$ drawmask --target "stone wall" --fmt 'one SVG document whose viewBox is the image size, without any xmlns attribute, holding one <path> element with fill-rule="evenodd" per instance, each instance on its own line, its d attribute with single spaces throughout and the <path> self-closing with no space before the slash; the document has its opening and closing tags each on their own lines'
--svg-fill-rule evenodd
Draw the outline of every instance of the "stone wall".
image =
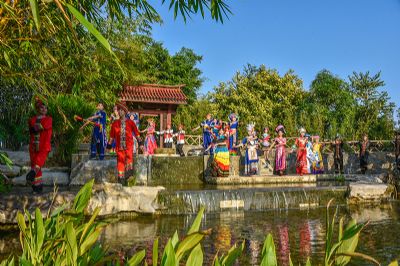
<svg viewBox="0 0 400 266">
<path fill-rule="evenodd" d="M 369 157 L 368 174 L 378 174 L 387 172 L 394 168 L 394 164 L 395 158 L 393 153 L 383 152 L 371 152 Z M 344 174 L 356 174 L 360 173 L 359 160 L 358 154 L 354 153 L 344 153 Z M 231 161 L 230 174 L 231 176 L 244 175 L 244 153 L 237 156 L 230 156 Z M 264 175 L 272 175 L 275 162 L 274 158 L 275 156 L 274 150 L 269 155 L 270 165 L 266 165 L 263 153 L 259 157 L 259 174 Z M 330 174 L 334 174 L 334 162 L 333 153 L 325 153 L 323 156 L 325 173 Z M 286 174 L 296 174 L 296 152 L 291 153 L 287 152 L 287 170 Z M 204 156 L 204 164 L 205 168 L 204 172 L 206 175 L 210 175 L 210 169 L 209 169 L 212 159 L 210 156 Z"/>
</svg>

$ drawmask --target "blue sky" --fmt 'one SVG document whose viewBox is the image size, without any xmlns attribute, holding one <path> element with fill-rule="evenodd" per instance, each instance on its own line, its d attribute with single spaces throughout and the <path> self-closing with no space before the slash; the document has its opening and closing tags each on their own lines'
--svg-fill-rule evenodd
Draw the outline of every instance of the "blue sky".
<svg viewBox="0 0 400 266">
<path fill-rule="evenodd" d="M 199 67 L 207 79 L 201 90 L 201 94 L 209 91 L 220 82 L 230 80 L 236 71 L 241 70 L 248 63 L 258 65 L 262 64 L 277 69 L 282 75 L 291 68 L 304 82 L 304 88 L 308 89 L 317 72 L 325 68 L 345 79 L 354 71 L 369 71 L 373 74 L 382 70 L 382 78 L 386 83 L 385 89 L 399 108 L 400 105 L 400 0 L 233 0 L 228 2 L 234 14 L 222 24 L 214 22 L 208 17 L 204 20 L 199 16 L 195 16 L 185 24 L 181 18 L 174 20 L 172 11 L 168 11 L 168 5 L 156 6 L 165 21 L 161 26 L 155 25 L 153 29 L 153 35 L 156 40 L 162 41 L 167 49 L 174 53 L 184 46 L 192 49 L 204 57 Z"/>
</svg>

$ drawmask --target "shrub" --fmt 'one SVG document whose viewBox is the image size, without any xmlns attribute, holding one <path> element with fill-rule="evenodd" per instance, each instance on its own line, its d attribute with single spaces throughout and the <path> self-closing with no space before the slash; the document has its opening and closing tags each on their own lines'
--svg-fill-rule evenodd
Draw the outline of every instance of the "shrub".
<svg viewBox="0 0 400 266">
<path fill-rule="evenodd" d="M 56 96 L 48 99 L 48 113 L 53 117 L 53 140 L 55 151 L 54 150 L 53 160 L 58 163 L 64 165 L 70 164 L 71 156 L 77 149 L 82 136 L 79 130 L 81 123 L 74 120 L 74 115 L 78 115 L 84 117 L 88 117 L 94 113 L 95 108 L 84 99 L 78 96 L 65 94 L 60 94 Z"/>
</svg>

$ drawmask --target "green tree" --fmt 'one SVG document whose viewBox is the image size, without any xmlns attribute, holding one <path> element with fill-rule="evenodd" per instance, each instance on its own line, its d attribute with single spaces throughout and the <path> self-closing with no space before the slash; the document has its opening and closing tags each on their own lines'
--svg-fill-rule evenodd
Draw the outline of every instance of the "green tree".
<svg viewBox="0 0 400 266">
<path fill-rule="evenodd" d="M 256 122 L 256 128 L 261 131 L 263 127 L 267 126 L 273 129 L 279 124 L 283 124 L 287 129 L 289 134 L 294 134 L 298 126 L 296 122 L 296 114 L 298 106 L 304 96 L 303 83 L 301 79 L 291 70 L 281 76 L 276 70 L 266 68 L 264 65 L 258 66 L 247 65 L 243 72 L 237 72 L 231 82 L 225 83 L 221 83 L 216 87 L 211 95 L 211 99 L 218 107 L 219 112 L 218 115 L 226 119 L 230 112 L 235 112 L 239 114 L 242 125 L 252 122 Z M 242 126 L 240 130 L 241 135 L 245 134 L 245 130 Z"/>
<path fill-rule="evenodd" d="M 327 70 L 323 70 L 318 73 L 313 81 L 312 81 L 310 89 L 303 101 L 299 117 L 300 123 L 304 125 L 310 132 L 319 134 L 324 138 L 332 139 L 338 133 L 347 138 L 352 138 L 355 133 L 353 123 L 354 123 L 355 103 L 351 92 L 347 83 Z"/>
<path fill-rule="evenodd" d="M 381 79 L 381 72 L 371 76 L 369 72 L 363 73 L 358 73 L 354 72 L 350 77 L 349 75 L 350 88 L 357 102 L 356 118 L 355 123 L 358 132 L 357 137 L 361 137 L 362 133 L 368 133 L 373 138 L 377 138 L 381 139 L 390 137 L 393 133 L 394 123 L 393 113 L 395 109 L 395 104 L 391 102 L 387 92 L 378 90 L 386 84 Z"/>
</svg>

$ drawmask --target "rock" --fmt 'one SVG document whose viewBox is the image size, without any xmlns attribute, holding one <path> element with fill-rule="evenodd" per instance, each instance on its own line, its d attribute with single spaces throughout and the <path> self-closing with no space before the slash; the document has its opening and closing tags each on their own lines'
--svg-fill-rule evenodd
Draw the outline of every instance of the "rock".
<svg viewBox="0 0 400 266">
<path fill-rule="evenodd" d="M 144 187 L 138 186 L 128 187 L 124 187 L 120 184 L 116 183 L 105 183 L 99 187 L 96 187 L 93 195 L 89 203 L 88 212 L 92 213 L 97 206 L 101 208 L 99 215 L 113 215 L 122 212 L 152 213 L 154 213 L 158 207 L 156 201 L 159 190 L 160 191 L 165 189 L 159 186 L 157 187 Z"/>
<path fill-rule="evenodd" d="M 4 165 L 0 165 L 0 173 L 2 173 L 8 177 L 11 178 L 15 177 L 20 175 L 21 167 L 15 165 L 9 166 L 11 167 Z"/>
<path fill-rule="evenodd" d="M 93 193 L 88 205 L 87 214 L 91 215 L 97 206 L 101 208 L 99 216 L 118 215 L 122 213 L 153 213 L 160 208 L 157 203 L 158 192 L 165 189 L 162 187 L 124 187 L 120 184 L 112 183 L 106 183 L 99 185 L 95 185 L 93 189 Z M 32 214 L 37 207 L 41 210 L 43 216 L 47 215 L 47 212 L 51 206 L 51 211 L 65 204 L 70 207 L 78 190 L 70 191 L 63 191 L 58 193 L 54 199 L 52 207 L 53 193 L 44 193 L 40 195 L 34 195 L 30 190 L 26 193 L 23 189 L 0 197 L 0 223 L 7 224 L 16 223 L 16 216 L 18 211 L 23 212 L 25 208 Z"/>
<path fill-rule="evenodd" d="M 43 184 L 47 186 L 53 186 L 54 184 L 58 185 L 65 186 L 69 184 L 69 177 L 68 168 L 43 168 L 42 171 L 42 176 Z M 20 176 L 12 179 L 11 178 L 13 186 L 14 185 L 21 186 L 25 186 L 26 184 L 26 173 L 25 173 Z"/>
<path fill-rule="evenodd" d="M 27 151 L 4 151 L 16 167 L 17 166 L 30 166 L 30 161 L 29 152 Z"/>
<path fill-rule="evenodd" d="M 93 178 L 95 179 L 95 183 L 112 182 L 116 182 L 117 173 L 116 166 L 116 159 L 110 159 L 108 160 L 90 160 L 83 162 L 77 164 L 71 171 L 70 180 L 71 180 L 70 185 L 83 185 Z"/>
<path fill-rule="evenodd" d="M 352 183 L 348 185 L 348 195 L 349 203 L 358 202 L 380 201 L 386 199 L 388 199 L 389 195 L 387 192 L 388 188 L 388 185 L 384 184 L 376 184 L 356 182 L 357 183 Z"/>
</svg>

